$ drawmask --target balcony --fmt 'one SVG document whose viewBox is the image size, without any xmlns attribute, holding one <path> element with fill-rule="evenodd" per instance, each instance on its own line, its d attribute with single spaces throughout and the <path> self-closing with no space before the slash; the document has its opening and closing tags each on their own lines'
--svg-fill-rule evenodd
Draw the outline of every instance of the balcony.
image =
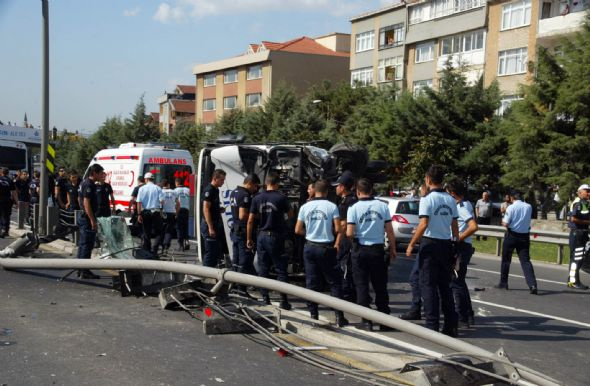
<svg viewBox="0 0 590 386">
<path fill-rule="evenodd" d="M 586 14 L 586 10 L 588 6 L 585 1 L 579 0 L 570 0 L 566 3 L 562 3 L 558 1 L 547 2 L 543 2 L 537 37 L 539 40 L 549 42 L 564 36 L 570 35 L 579 30 L 584 21 Z"/>
<path fill-rule="evenodd" d="M 451 55 L 451 62 L 453 67 L 457 68 L 463 65 L 470 67 L 471 66 L 483 65 L 485 61 L 485 50 L 475 50 L 477 51 L 466 52 L 449 55 L 442 55 L 437 58 L 437 71 L 442 71 L 444 68 L 449 57 Z"/>
</svg>

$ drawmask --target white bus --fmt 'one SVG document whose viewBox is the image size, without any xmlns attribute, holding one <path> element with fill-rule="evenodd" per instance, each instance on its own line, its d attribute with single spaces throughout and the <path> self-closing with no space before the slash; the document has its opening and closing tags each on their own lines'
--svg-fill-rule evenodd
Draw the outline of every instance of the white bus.
<svg viewBox="0 0 590 386">
<path fill-rule="evenodd" d="M 0 140 L 0 166 L 9 168 L 11 176 L 22 170 L 29 170 L 29 159 L 27 146 L 21 142 L 9 140 Z"/>
</svg>

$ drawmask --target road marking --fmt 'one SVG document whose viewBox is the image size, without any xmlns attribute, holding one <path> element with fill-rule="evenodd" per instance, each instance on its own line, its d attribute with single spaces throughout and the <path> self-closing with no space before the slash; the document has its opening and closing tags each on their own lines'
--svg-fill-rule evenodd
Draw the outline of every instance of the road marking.
<svg viewBox="0 0 590 386">
<path fill-rule="evenodd" d="M 544 317 L 552 320 L 556 320 L 571 324 L 578 325 L 583 327 L 590 328 L 590 324 L 564 318 L 560 317 L 536 312 L 522 309 L 510 306 L 507 306 L 499 304 L 484 301 L 471 298 L 471 302 L 483 304 L 490 306 L 518 312 L 532 315 Z"/>
<path fill-rule="evenodd" d="M 500 272 L 496 271 L 487 270 L 469 267 L 468 266 L 468 271 L 478 271 L 496 274 L 500 276 Z M 546 279 L 542 279 L 538 278 L 535 280 L 542 282 L 546 282 L 555 284 L 564 285 L 565 287 L 566 283 L 564 282 L 560 282 Z M 524 276 L 520 275 L 513 274 L 509 274 L 510 277 L 526 278 Z"/>
</svg>

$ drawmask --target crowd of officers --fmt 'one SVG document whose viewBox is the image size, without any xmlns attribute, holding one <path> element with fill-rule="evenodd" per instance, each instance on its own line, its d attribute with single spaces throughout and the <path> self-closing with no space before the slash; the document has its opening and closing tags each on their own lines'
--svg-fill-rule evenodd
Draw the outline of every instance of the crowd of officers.
<svg viewBox="0 0 590 386">
<path fill-rule="evenodd" d="M 309 200 L 301 206 L 296 216 L 295 234 L 305 238 L 303 253 L 307 289 L 322 291 L 325 282 L 332 295 L 369 308 L 373 300 L 369 292 L 372 286 L 376 310 L 390 314 L 388 287 L 388 265 L 396 256 L 395 239 L 388 205 L 374 196 L 373 183 L 364 177 L 356 181 L 350 172 L 344 172 L 336 182 L 337 205 L 328 200 L 330 184 L 321 179 L 308 185 Z M 426 327 L 453 337 L 457 336 L 459 327 L 468 327 L 474 324 L 474 314 L 468 289 L 465 280 L 467 268 L 474 251 L 470 239 L 478 229 L 474 208 L 465 198 L 466 189 L 462 181 L 444 181 L 444 168 L 433 164 L 425 175 L 419 206 L 419 223 L 406 251 L 407 257 L 414 257 L 414 248 L 418 247 L 410 279 L 413 297 L 411 309 L 400 317 L 407 320 L 419 320 L 424 315 Z M 264 181 L 265 189 L 258 194 L 261 182 L 256 175 L 250 175 L 229 194 L 232 216 L 233 267 L 238 272 L 268 277 L 270 269 L 274 268 L 278 280 L 286 282 L 288 259 L 283 250 L 288 221 L 296 215 L 286 197 L 279 191 L 279 176 L 270 172 Z M 502 221 L 508 232 L 503 248 L 499 289 L 508 289 L 508 277 L 513 251 L 517 251 L 531 294 L 537 295 L 537 284 L 529 253 L 530 239 L 531 206 L 523 201 L 518 192 L 512 192 Z M 226 173 L 219 169 L 214 171 L 211 182 L 203 192 L 203 217 L 201 221 L 201 235 L 204 240 L 203 265 L 214 267 L 218 265 L 222 252 L 223 228 L 221 215 L 224 211 L 219 200 L 219 189 L 225 182 Z M 580 201 L 574 204 L 572 220 L 576 226 L 587 228 L 590 223 L 588 196 L 590 190 L 587 186 L 580 192 Z M 336 310 L 335 323 L 340 326 L 349 324 L 343 314 Z M 311 318 L 318 319 L 318 305 L 308 301 Z M 571 276 L 579 284 L 578 266 L 573 258 Z M 292 308 L 286 295 L 281 293 L 280 308 Z M 371 331 L 374 327 L 371 321 L 363 319 L 360 327 Z M 261 289 L 262 301 L 270 305 L 269 291 Z M 442 308 L 444 322 L 441 330 L 439 314 Z M 238 290 L 248 297 L 245 287 Z M 254 253 L 259 257 L 254 268 Z M 389 330 L 387 326 L 380 326 L 380 330 Z M 572 236 L 575 243 L 583 244 Z"/>
</svg>

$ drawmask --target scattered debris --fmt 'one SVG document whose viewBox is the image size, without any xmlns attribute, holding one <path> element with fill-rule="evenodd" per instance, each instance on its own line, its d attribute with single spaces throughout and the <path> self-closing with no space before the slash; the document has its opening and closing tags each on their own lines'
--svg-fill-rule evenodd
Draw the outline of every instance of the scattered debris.
<svg viewBox="0 0 590 386">
<path fill-rule="evenodd" d="M 100 357 L 105 357 L 108 355 L 105 353 L 101 353 L 96 356 Z"/>
<path fill-rule="evenodd" d="M 215 381 L 219 383 L 224 383 L 225 381 L 223 379 L 217 377 L 216 376 Z"/>
</svg>

